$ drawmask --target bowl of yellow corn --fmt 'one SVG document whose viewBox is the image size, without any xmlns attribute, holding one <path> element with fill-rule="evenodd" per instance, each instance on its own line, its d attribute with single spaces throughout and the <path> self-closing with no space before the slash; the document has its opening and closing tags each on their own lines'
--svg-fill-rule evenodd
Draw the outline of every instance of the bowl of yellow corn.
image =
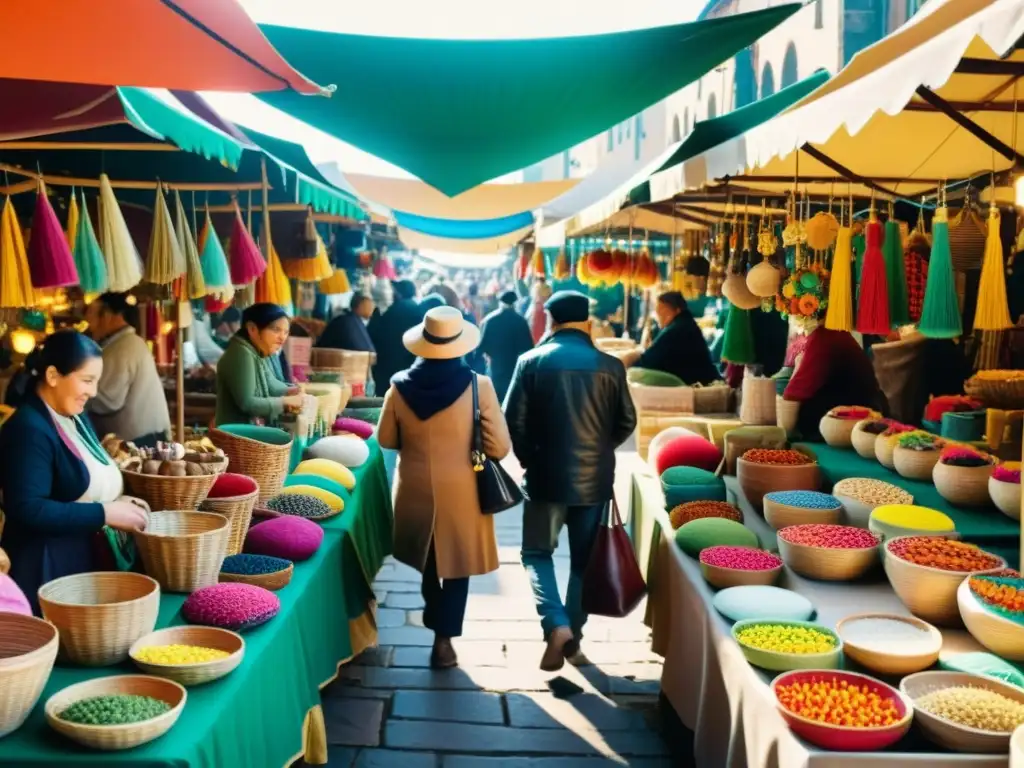
<svg viewBox="0 0 1024 768">
<path fill-rule="evenodd" d="M 176 626 L 155 631 L 142 637 L 130 647 L 129 656 L 135 664 L 146 673 L 170 679 L 186 686 L 194 686 L 213 681 L 230 673 L 241 663 L 245 652 L 245 641 L 239 634 L 229 630 L 212 627 L 190 626 Z"/>
<path fill-rule="evenodd" d="M 808 669 L 838 669 L 841 663 L 843 643 L 838 634 L 825 626 L 811 622 L 801 621 L 765 619 L 749 619 L 737 622 L 732 628 L 732 635 L 749 663 L 762 669 L 781 672 Z"/>
</svg>

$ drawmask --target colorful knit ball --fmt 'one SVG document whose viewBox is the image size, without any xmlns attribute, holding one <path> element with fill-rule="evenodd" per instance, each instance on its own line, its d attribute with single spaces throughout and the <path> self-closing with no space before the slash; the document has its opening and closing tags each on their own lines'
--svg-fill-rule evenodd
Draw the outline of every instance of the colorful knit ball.
<svg viewBox="0 0 1024 768">
<path fill-rule="evenodd" d="M 673 438 L 661 447 L 656 458 L 656 470 L 660 476 L 670 468 L 679 466 L 694 467 L 703 469 L 709 472 L 715 472 L 723 458 L 721 452 L 713 443 L 698 435 L 684 435 Z"/>
<path fill-rule="evenodd" d="M 328 459 L 350 468 L 356 468 L 362 466 L 369 458 L 369 449 L 367 444 L 364 440 L 354 436 L 332 436 L 323 438 L 309 447 L 306 452 L 307 457 Z"/>
<path fill-rule="evenodd" d="M 236 554 L 225 557 L 221 569 L 221 573 L 235 575 L 261 575 L 275 573 L 286 569 L 293 563 L 282 558 L 253 554 Z"/>
<path fill-rule="evenodd" d="M 259 523 L 250 528 L 245 541 L 245 552 L 283 558 L 295 562 L 309 559 L 317 551 L 323 540 L 324 530 L 314 522 L 288 514 Z"/>
<path fill-rule="evenodd" d="M 338 417 L 334 424 L 334 430 L 338 432 L 348 432 L 362 439 L 367 439 L 373 435 L 374 427 L 372 424 L 355 418 L 343 417 Z"/>
<path fill-rule="evenodd" d="M 228 498 L 247 495 L 258 491 L 258 484 L 250 476 L 234 473 L 224 473 L 218 475 L 207 497 L 211 499 Z"/>
<path fill-rule="evenodd" d="M 765 495 L 765 500 L 780 504 L 803 509 L 813 509 L 834 510 L 842 506 L 838 499 L 829 494 L 813 491 L 798 491 L 783 491 L 771 492 Z"/>
<path fill-rule="evenodd" d="M 275 616 L 280 611 L 280 600 L 270 591 L 253 585 L 238 583 L 221 583 L 212 586 L 201 588 L 187 597 L 182 605 L 181 612 L 185 619 L 190 623 L 241 631 L 261 625 Z"/>
</svg>

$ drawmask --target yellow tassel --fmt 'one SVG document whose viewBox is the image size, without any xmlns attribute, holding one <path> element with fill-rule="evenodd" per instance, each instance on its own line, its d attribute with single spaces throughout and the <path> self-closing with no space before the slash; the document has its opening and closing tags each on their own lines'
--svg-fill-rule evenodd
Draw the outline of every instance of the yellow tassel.
<svg viewBox="0 0 1024 768">
<path fill-rule="evenodd" d="M 311 258 L 288 259 L 283 262 L 284 272 L 289 278 L 305 282 L 316 282 L 330 277 L 333 271 L 325 244 L 317 232 L 316 237 L 316 256 Z"/>
<path fill-rule="evenodd" d="M 351 290 L 350 283 L 346 271 L 339 267 L 328 277 L 320 281 L 319 286 L 320 292 L 326 295 L 342 294 L 347 293 Z"/>
<path fill-rule="evenodd" d="M 282 307 L 289 307 L 292 303 L 291 285 L 282 267 L 281 261 L 275 249 L 271 235 L 269 217 L 264 215 L 264 222 L 263 235 L 266 239 L 269 255 L 267 262 L 267 269 L 255 282 L 255 302 L 276 304 Z"/>
<path fill-rule="evenodd" d="M 1000 214 L 994 206 L 989 211 L 988 229 L 978 293 L 974 326 L 975 330 L 992 331 L 1004 330 L 1012 327 L 1008 305 L 1003 258 L 1003 249 L 1000 234 Z"/>
<path fill-rule="evenodd" d="M 7 196 L 0 219 L 0 308 L 27 308 L 35 305 L 37 297 L 32 286 L 24 239 L 11 199 Z"/>
<path fill-rule="evenodd" d="M 841 227 L 838 232 L 830 281 L 828 298 L 829 304 L 825 320 L 825 327 L 831 330 L 851 332 L 853 325 L 852 284 L 852 230 L 848 227 Z"/>
<path fill-rule="evenodd" d="M 68 242 L 72 252 L 74 255 L 75 244 L 79 220 L 79 209 L 76 196 L 72 190 L 71 198 L 68 210 L 67 226 L 65 231 Z"/>
</svg>

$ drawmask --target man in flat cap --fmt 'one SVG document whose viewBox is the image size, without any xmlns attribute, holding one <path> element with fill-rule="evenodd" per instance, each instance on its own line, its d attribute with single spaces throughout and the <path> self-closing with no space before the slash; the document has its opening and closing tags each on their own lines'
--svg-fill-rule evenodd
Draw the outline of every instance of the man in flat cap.
<svg viewBox="0 0 1024 768">
<path fill-rule="evenodd" d="M 481 328 L 482 336 L 479 349 L 489 360 L 490 375 L 499 399 L 503 401 L 508 390 L 516 364 L 520 356 L 532 349 L 534 345 L 529 324 L 515 309 L 518 297 L 514 291 L 506 291 L 499 296 L 500 307 L 484 318 Z"/>
<path fill-rule="evenodd" d="M 521 559 L 530 576 L 547 646 L 540 663 L 545 672 L 560 669 L 566 659 L 577 665 L 588 663 L 579 646 L 586 617 L 582 609 L 583 576 L 606 508 L 612 498 L 615 469 L 615 449 L 630 436 L 637 422 L 622 362 L 596 349 L 590 337 L 589 298 L 575 291 L 559 291 L 545 303 L 552 331 L 549 341 L 519 358 L 504 407 L 516 457 L 524 468 L 528 500 L 525 504 Z M 552 557 L 563 525 L 569 527 L 570 577 L 564 604 L 560 596 Z"/>
</svg>

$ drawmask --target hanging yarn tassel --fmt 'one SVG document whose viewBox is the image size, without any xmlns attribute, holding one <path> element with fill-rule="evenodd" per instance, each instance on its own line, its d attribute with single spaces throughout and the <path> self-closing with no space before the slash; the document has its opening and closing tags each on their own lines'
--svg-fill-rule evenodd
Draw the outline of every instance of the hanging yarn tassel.
<svg viewBox="0 0 1024 768">
<path fill-rule="evenodd" d="M 514 269 L 514 278 L 518 281 L 525 281 L 527 276 L 530 260 L 528 251 L 526 245 L 520 245 Z"/>
<path fill-rule="evenodd" d="M 144 281 L 156 285 L 169 285 L 186 272 L 185 258 L 179 246 L 162 187 L 158 183 L 156 193 L 156 201 L 154 211 L 154 217 L 144 271 Z"/>
<path fill-rule="evenodd" d="M 730 305 L 728 312 L 724 334 L 721 356 L 723 360 L 738 365 L 747 365 L 756 363 L 756 358 L 751 318 L 751 310 L 746 310 Z"/>
<path fill-rule="evenodd" d="M 263 222 L 263 231 L 260 235 L 265 238 L 268 254 L 267 268 L 255 282 L 255 302 L 276 304 L 283 307 L 290 307 L 292 303 L 291 286 L 275 248 L 271 234 L 269 215 L 265 215 Z M 297 259 L 298 262 L 314 261 L 314 259 Z"/>
<path fill-rule="evenodd" d="M 987 236 L 978 292 L 977 303 L 974 325 L 975 330 L 990 331 L 1004 330 L 1012 327 L 1008 304 L 1002 241 L 1000 237 L 1000 214 L 996 207 L 992 206 L 989 211 Z"/>
<path fill-rule="evenodd" d="M 43 180 L 38 181 L 36 202 L 27 254 L 33 285 L 36 289 L 64 287 L 78 284 L 78 276 L 66 236 L 49 201 Z"/>
<path fill-rule="evenodd" d="M 31 308 L 36 302 L 36 297 L 31 280 L 27 255 L 21 228 L 11 199 L 9 195 L 5 200 L 0 221 L 0 309 Z"/>
<path fill-rule="evenodd" d="M 562 249 L 560 250 L 554 266 L 554 279 L 559 281 L 568 280 L 571 276 L 572 272 L 566 252 Z"/>
<path fill-rule="evenodd" d="M 924 301 L 918 329 L 924 336 L 934 338 L 954 338 L 962 335 L 962 320 L 956 290 L 949 239 L 948 215 L 945 207 L 936 209 L 932 225 L 932 246 L 928 269 Z"/>
<path fill-rule="evenodd" d="M 251 306 L 256 303 L 255 294 L 255 279 L 254 281 L 237 289 L 234 296 L 233 303 L 238 309 L 243 310 Z"/>
<path fill-rule="evenodd" d="M 108 283 L 107 266 L 93 227 L 83 192 L 82 197 L 81 213 L 78 218 L 73 254 L 79 277 L 79 284 L 83 292 L 88 296 L 102 293 L 107 290 Z"/>
<path fill-rule="evenodd" d="M 307 206 L 307 215 L 304 222 L 302 248 L 302 258 L 315 258 L 317 254 L 317 241 L 319 237 L 313 215 L 312 207 Z"/>
<path fill-rule="evenodd" d="M 207 291 L 198 248 L 191 229 L 180 195 L 176 189 L 175 194 L 176 211 L 175 216 L 175 239 L 184 258 L 186 267 L 184 277 L 179 279 L 178 290 L 176 294 L 181 301 L 198 299 L 206 295 Z"/>
<path fill-rule="evenodd" d="M 343 294 L 348 292 L 352 289 L 346 272 L 342 267 L 336 267 L 332 275 L 327 278 L 320 281 L 318 288 L 321 293 L 327 295 Z"/>
<path fill-rule="evenodd" d="M 66 237 L 73 256 L 75 251 L 79 222 L 79 208 L 73 188 L 71 189 L 69 202 L 67 222 L 65 230 Z"/>
<path fill-rule="evenodd" d="M 199 248 L 200 254 L 200 263 L 204 280 L 208 293 L 215 295 L 224 301 L 229 300 L 234 293 L 234 289 L 227 259 L 211 220 L 209 212 L 207 210 L 200 238 Z"/>
<path fill-rule="evenodd" d="M 393 280 L 397 279 L 397 274 L 386 247 L 383 247 L 373 262 L 372 271 L 373 275 L 379 279 Z"/>
<path fill-rule="evenodd" d="M 899 223 L 890 216 L 885 225 L 883 252 L 886 268 L 887 284 L 888 288 L 890 321 L 892 328 L 910 324 L 909 300 L 902 239 Z"/>
<path fill-rule="evenodd" d="M 233 224 L 229 247 L 229 263 L 232 283 L 236 286 L 242 286 L 249 285 L 266 270 L 267 265 L 249 231 L 243 221 L 240 209 L 236 204 L 236 215 Z"/>
<path fill-rule="evenodd" d="M 825 327 L 832 330 L 849 332 L 853 330 L 853 306 L 852 302 L 853 274 L 852 231 L 850 227 L 841 227 L 838 231 L 830 279 Z"/>
<path fill-rule="evenodd" d="M 142 280 L 141 262 L 137 249 L 132 239 L 107 174 L 100 174 L 99 234 L 100 246 L 105 259 L 109 290 L 113 292 L 126 292 L 135 287 Z"/>
<path fill-rule="evenodd" d="M 283 269 L 283 274 L 292 279 L 304 282 L 315 282 L 330 277 L 333 271 L 326 247 L 321 237 L 317 234 L 317 250 L 315 258 L 298 258 L 286 259 L 281 262 Z"/>
<path fill-rule="evenodd" d="M 536 247 L 534 250 L 529 270 L 529 273 L 538 278 L 546 276 L 546 263 L 543 251 L 540 247 Z"/>
<path fill-rule="evenodd" d="M 866 246 L 859 288 L 856 329 L 862 333 L 887 336 L 891 328 L 889 312 L 889 303 L 885 262 L 881 249 L 883 230 L 881 223 L 872 217 L 865 228 Z"/>
</svg>

